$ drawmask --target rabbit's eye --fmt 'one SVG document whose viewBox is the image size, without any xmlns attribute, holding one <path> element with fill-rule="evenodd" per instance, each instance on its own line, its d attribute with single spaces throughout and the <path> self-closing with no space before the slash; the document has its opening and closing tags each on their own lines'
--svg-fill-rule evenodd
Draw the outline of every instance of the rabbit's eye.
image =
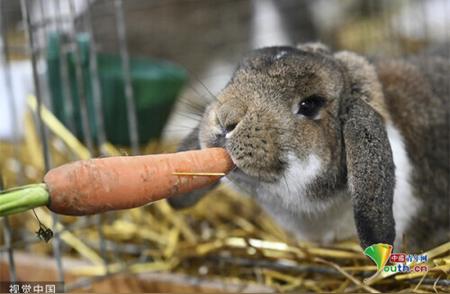
<svg viewBox="0 0 450 294">
<path fill-rule="evenodd" d="M 297 113 L 311 118 L 317 115 L 317 114 L 321 107 L 325 104 L 326 100 L 322 97 L 317 95 L 313 95 L 306 98 L 299 103 Z"/>
</svg>

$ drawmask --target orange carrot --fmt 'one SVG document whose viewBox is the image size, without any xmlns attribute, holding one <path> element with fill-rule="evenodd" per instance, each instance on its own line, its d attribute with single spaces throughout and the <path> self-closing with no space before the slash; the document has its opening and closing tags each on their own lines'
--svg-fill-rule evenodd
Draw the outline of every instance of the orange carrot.
<svg viewBox="0 0 450 294">
<path fill-rule="evenodd" d="M 188 192 L 211 184 L 218 180 L 220 176 L 208 176 L 204 175 L 198 176 L 174 175 L 174 173 L 228 173 L 234 166 L 227 152 L 221 148 L 209 148 L 206 149 L 169 154 L 100 158 L 74 162 L 52 169 L 45 175 L 44 180 L 50 195 L 49 208 L 56 213 L 70 215 L 87 215 L 112 210 L 124 209 L 137 207 L 164 198 Z"/>
</svg>

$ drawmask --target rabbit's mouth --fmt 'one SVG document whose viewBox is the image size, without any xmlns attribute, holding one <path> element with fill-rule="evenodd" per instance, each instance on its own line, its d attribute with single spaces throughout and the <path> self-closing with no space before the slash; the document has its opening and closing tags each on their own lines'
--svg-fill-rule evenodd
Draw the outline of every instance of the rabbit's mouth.
<svg viewBox="0 0 450 294">
<path fill-rule="evenodd" d="M 260 182 L 273 183 L 279 180 L 282 176 L 287 163 L 283 159 L 283 153 L 277 139 L 277 134 L 271 134 L 267 136 L 263 136 L 257 132 L 262 132 L 262 127 L 256 128 L 256 133 L 251 133 L 255 130 L 244 125 L 239 125 L 232 131 L 227 133 L 219 127 L 213 128 L 205 128 L 199 137 L 201 147 L 204 148 L 218 147 L 225 148 L 231 157 L 236 167 L 232 172 L 240 177 L 246 177 L 254 182 Z"/>
<path fill-rule="evenodd" d="M 240 178 L 244 178 L 252 182 L 258 182 L 273 183 L 279 180 L 283 173 L 284 167 L 286 165 L 283 161 L 278 161 L 279 165 L 275 166 L 271 166 L 266 164 L 261 164 L 261 161 L 254 158 L 246 157 L 239 157 L 238 159 L 233 155 L 233 151 L 227 148 L 230 155 L 235 166 L 231 172 L 232 178 L 236 177 Z"/>
</svg>

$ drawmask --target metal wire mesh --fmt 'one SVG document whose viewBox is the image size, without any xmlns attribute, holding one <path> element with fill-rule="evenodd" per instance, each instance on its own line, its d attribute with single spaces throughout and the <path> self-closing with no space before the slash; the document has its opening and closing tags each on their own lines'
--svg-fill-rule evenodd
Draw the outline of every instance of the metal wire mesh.
<svg viewBox="0 0 450 294">
<path fill-rule="evenodd" d="M 2 1 L 2 61 L 4 78 L 6 83 L 13 130 L 13 134 L 19 134 L 14 98 L 12 87 L 9 63 L 11 58 L 10 51 L 15 50 L 28 56 L 32 70 L 34 86 L 34 93 L 36 97 L 38 110 L 45 104 L 47 108 L 52 109 L 48 92 L 45 88 L 45 68 L 42 63 L 48 50 L 46 40 L 48 40 L 48 32 L 55 30 L 66 35 L 66 39 L 60 54 L 74 53 L 76 77 L 81 105 L 80 111 L 84 140 L 91 156 L 98 156 L 98 152 L 94 147 L 92 132 L 88 121 L 87 100 L 81 66 L 81 53 L 79 45 L 76 41 L 76 22 L 78 18 L 78 12 L 73 1 L 32 1 L 22 0 L 20 4 L 23 28 L 27 38 L 27 43 L 10 45 L 6 23 L 9 12 L 6 7 L 6 1 Z M 113 2 L 116 12 L 116 24 L 126 88 L 127 109 L 131 140 L 134 154 L 138 154 L 136 115 L 130 76 L 129 60 L 126 42 L 126 32 L 122 7 L 122 1 L 118 0 Z M 101 92 L 96 55 L 95 39 L 91 38 L 89 69 L 93 78 L 93 98 L 95 102 L 95 116 L 98 128 L 97 145 L 101 146 L 106 141 L 103 123 L 103 117 L 100 97 Z M 12 232 L 8 217 L 4 217 L 3 222 L 4 245 L 2 247 L 2 255 L 6 252 L 8 257 L 10 276 L 10 281 L 16 281 L 14 258 L 14 248 L 23 248 L 27 242 L 40 242 L 34 238 L 25 238 L 19 242 L 12 243 Z M 52 136 L 45 126 L 40 111 L 37 111 L 36 121 L 39 131 L 43 158 L 46 172 L 52 167 L 49 144 Z M 52 213 L 52 217 L 54 236 L 52 243 L 53 257 L 57 265 L 58 281 L 64 281 L 64 275 L 60 234 L 61 230 L 55 226 L 59 221 L 58 216 Z M 73 107 L 73 98 L 71 94 L 67 58 L 60 58 L 60 73 L 63 81 L 64 99 L 69 107 Z M 106 245 L 102 230 L 102 216 L 98 215 L 90 218 L 84 225 L 93 225 L 97 227 L 99 238 L 99 250 L 106 266 L 107 262 L 105 251 Z M 87 18 L 86 24 L 88 33 L 93 37 L 90 17 L 90 6 L 94 1 L 89 2 L 85 11 Z M 18 135 L 13 137 L 12 143 L 18 146 L 19 141 Z M 74 130 L 73 116 L 68 128 Z M 21 184 L 22 180 L 19 176 L 16 184 Z M 47 11 L 50 5 L 55 11 Z M 14 158 L 19 159 L 18 153 Z M 68 284 L 67 289 L 72 288 Z M 70 108 L 68 113 L 72 112 Z"/>
</svg>

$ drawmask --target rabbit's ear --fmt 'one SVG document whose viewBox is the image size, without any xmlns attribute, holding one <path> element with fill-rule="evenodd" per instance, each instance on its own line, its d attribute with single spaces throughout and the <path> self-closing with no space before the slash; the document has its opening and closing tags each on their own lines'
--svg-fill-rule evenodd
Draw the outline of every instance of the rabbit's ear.
<svg viewBox="0 0 450 294">
<path fill-rule="evenodd" d="M 381 89 L 374 68 L 363 58 L 351 53 L 336 54 L 337 59 L 343 63 L 348 76 L 351 90 L 348 91 L 348 97 L 343 97 L 340 111 L 343 122 L 343 136 L 345 147 L 346 163 L 348 179 L 348 185 L 351 195 L 355 221 L 358 234 L 363 249 L 373 244 L 380 243 L 393 244 L 395 237 L 395 224 L 393 216 L 393 196 L 395 184 L 395 168 L 390 144 L 388 138 L 383 117 L 380 113 L 382 103 L 377 103 L 382 97 Z"/>
<path fill-rule="evenodd" d="M 168 198 L 167 200 L 171 207 L 177 209 L 181 209 L 190 207 L 194 205 L 204 196 L 218 184 L 216 183 L 210 186 L 187 193 L 183 195 L 175 196 Z M 194 128 L 190 134 L 182 141 L 177 151 L 185 151 L 192 150 L 201 149 L 199 141 L 199 127 Z"/>
</svg>

